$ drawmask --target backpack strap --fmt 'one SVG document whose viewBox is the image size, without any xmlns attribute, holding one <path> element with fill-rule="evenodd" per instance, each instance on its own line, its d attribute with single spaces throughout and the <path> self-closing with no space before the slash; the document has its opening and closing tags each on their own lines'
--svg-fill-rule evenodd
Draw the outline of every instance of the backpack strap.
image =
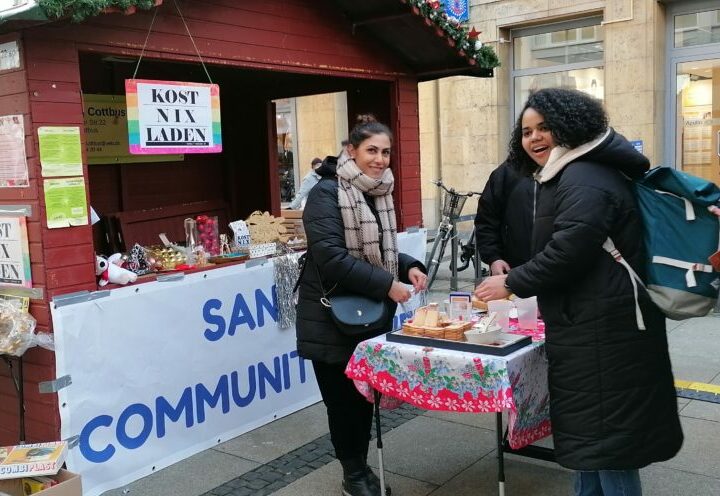
<svg viewBox="0 0 720 496">
<path fill-rule="evenodd" d="M 690 288 L 697 287 L 697 284 L 694 272 L 712 273 L 715 269 L 710 265 L 683 261 L 662 256 L 653 256 L 652 263 L 662 264 L 686 270 L 685 278 L 687 287 Z"/>
<path fill-rule="evenodd" d="M 638 300 L 638 283 L 643 287 L 645 287 L 642 280 L 617 249 L 609 236 L 603 244 L 603 249 L 611 255 L 615 260 L 617 262 L 623 265 L 630 275 L 634 293 L 636 318 L 637 325 L 639 330 L 646 330 L 646 328 Z"/>
</svg>

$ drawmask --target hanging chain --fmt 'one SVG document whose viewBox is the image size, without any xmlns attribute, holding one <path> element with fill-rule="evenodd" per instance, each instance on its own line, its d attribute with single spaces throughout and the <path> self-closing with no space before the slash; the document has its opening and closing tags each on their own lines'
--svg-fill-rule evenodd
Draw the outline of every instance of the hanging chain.
<svg viewBox="0 0 720 496">
<path fill-rule="evenodd" d="M 197 47 L 194 39 L 191 34 L 183 15 L 178 6 L 177 0 L 172 0 L 180 17 L 183 23 L 187 33 L 192 43 L 197 55 L 206 74 L 210 83 L 213 84 L 213 82 L 201 55 Z"/>
</svg>

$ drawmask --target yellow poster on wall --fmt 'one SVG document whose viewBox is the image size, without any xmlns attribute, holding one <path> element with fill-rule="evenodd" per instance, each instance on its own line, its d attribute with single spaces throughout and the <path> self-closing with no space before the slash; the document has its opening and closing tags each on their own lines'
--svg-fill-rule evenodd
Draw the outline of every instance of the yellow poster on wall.
<svg viewBox="0 0 720 496">
<path fill-rule="evenodd" d="M 179 161 L 184 159 L 184 155 L 180 154 L 167 155 L 132 155 L 129 151 L 126 102 L 124 95 L 117 95 L 84 94 L 83 98 L 85 131 L 86 135 L 86 147 L 88 164 L 100 164 Z"/>
</svg>

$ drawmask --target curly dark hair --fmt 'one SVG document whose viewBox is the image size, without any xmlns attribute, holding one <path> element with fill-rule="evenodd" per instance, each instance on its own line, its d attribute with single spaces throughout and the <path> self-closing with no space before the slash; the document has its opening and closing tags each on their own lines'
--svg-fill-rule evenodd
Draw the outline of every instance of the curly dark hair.
<svg viewBox="0 0 720 496">
<path fill-rule="evenodd" d="M 605 132 L 608 126 L 608 118 L 601 102 L 587 94 L 580 91 L 558 88 L 550 88 L 536 91 L 530 95 L 519 116 L 511 135 L 509 146 L 510 160 L 528 174 L 534 172 L 538 166 L 528 155 L 522 147 L 522 118 L 526 109 L 531 108 L 543 116 L 545 124 L 550 131 L 557 145 L 569 148 L 574 148 L 591 141 Z"/>
<path fill-rule="evenodd" d="M 387 135 L 392 143 L 393 139 L 393 135 L 388 126 L 377 121 L 373 114 L 362 114 L 357 116 L 355 125 L 349 134 L 349 142 L 356 148 L 364 141 L 372 136 L 383 134 Z"/>
</svg>

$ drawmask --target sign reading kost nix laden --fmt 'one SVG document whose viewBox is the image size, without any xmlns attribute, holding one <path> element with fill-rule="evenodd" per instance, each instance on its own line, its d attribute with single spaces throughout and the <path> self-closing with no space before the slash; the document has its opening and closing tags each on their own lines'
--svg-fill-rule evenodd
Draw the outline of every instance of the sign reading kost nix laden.
<svg viewBox="0 0 720 496">
<path fill-rule="evenodd" d="M 126 92 L 129 145 L 130 154 L 139 154 L 217 153 L 222 151 L 220 116 L 219 85 L 184 82 L 143 80 L 130 79 L 125 82 Z"/>
</svg>

